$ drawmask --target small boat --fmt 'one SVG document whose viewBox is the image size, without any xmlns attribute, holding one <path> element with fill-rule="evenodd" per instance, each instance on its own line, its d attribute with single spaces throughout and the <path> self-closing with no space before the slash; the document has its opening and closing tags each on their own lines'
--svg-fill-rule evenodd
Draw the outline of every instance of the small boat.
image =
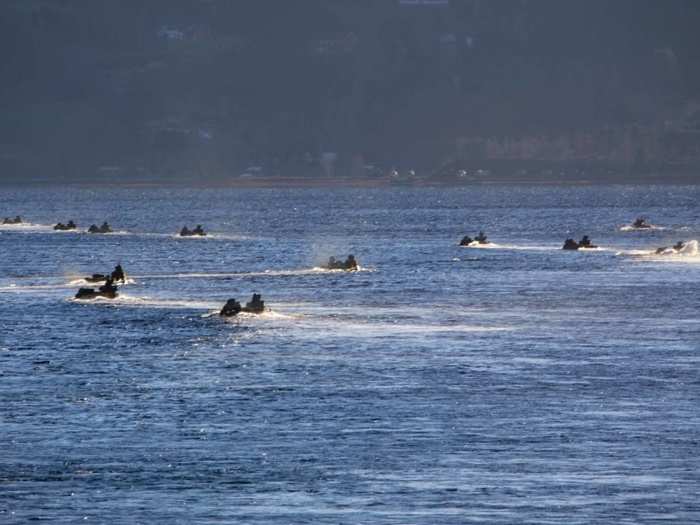
<svg viewBox="0 0 700 525">
<path fill-rule="evenodd" d="M 14 217 L 16 218 L 11 218 L 5 217 L 2 223 L 3 224 L 5 225 L 22 224 L 23 222 L 22 218 L 18 215 Z"/>
<path fill-rule="evenodd" d="M 567 238 L 562 248 L 564 250 L 594 249 L 599 247 L 596 245 L 592 244 L 588 236 L 584 235 L 580 241 L 578 242 L 570 238 Z"/>
<path fill-rule="evenodd" d="M 106 221 L 99 227 L 94 224 L 91 225 L 88 229 L 88 233 L 99 234 L 103 234 L 110 233 L 114 232 Z"/>
<path fill-rule="evenodd" d="M 460 246 L 465 246 L 482 245 L 489 244 L 488 238 L 481 230 L 473 239 L 467 235 L 464 236 L 460 242 Z"/>
<path fill-rule="evenodd" d="M 637 229 L 650 229 L 654 226 L 653 225 L 647 222 L 645 218 L 641 217 L 638 217 L 630 226 L 630 228 Z"/>
<path fill-rule="evenodd" d="M 112 299 L 118 296 L 118 291 L 106 291 L 96 290 L 92 288 L 80 288 L 74 297 L 77 299 L 93 299 L 98 297 L 102 297 Z"/>
<path fill-rule="evenodd" d="M 117 287 L 107 280 L 106 284 L 97 289 L 91 288 L 80 288 L 76 294 L 74 299 L 92 299 L 100 297 L 111 299 L 118 297 L 118 291 Z"/>
<path fill-rule="evenodd" d="M 676 244 L 670 247 L 661 247 L 656 249 L 654 253 L 657 255 L 673 255 L 678 254 L 686 247 L 686 243 L 682 241 L 678 241 Z"/>
<path fill-rule="evenodd" d="M 591 243 L 590 238 L 586 235 L 584 235 L 580 241 L 578 243 L 578 248 L 581 249 L 593 249 L 598 248 L 598 246 Z"/>
<path fill-rule="evenodd" d="M 353 254 L 349 254 L 345 261 L 338 260 L 333 256 L 329 257 L 327 264 L 321 267 L 325 269 L 334 270 L 340 270 L 353 271 L 358 270 L 359 266 Z"/>
<path fill-rule="evenodd" d="M 84 278 L 87 282 L 95 283 L 102 282 L 106 282 L 109 277 L 114 281 L 121 281 L 122 283 L 126 283 L 126 276 L 124 271 L 120 264 L 117 264 L 114 270 L 109 274 L 102 274 L 96 273 Z"/>
<path fill-rule="evenodd" d="M 64 224 L 60 222 L 56 224 L 53 228 L 54 230 L 59 231 L 64 231 L 75 230 L 78 226 L 74 223 L 75 222 L 71 220 L 67 222 L 69 223 Z"/>
<path fill-rule="evenodd" d="M 203 229 L 201 225 L 197 225 L 194 229 L 190 230 L 185 225 L 181 230 L 179 234 L 181 237 L 196 236 L 206 236 L 207 234 Z"/>
<path fill-rule="evenodd" d="M 247 302 L 245 306 L 243 306 L 234 298 L 229 299 L 221 310 L 219 315 L 226 317 L 231 317 L 236 315 L 241 312 L 257 314 L 263 313 L 265 309 L 264 303 L 261 299 L 261 294 L 253 294 L 251 301 Z"/>
<path fill-rule="evenodd" d="M 567 238 L 564 243 L 563 247 L 561 248 L 564 250 L 577 250 L 579 249 L 579 245 L 576 241 L 571 238 Z"/>
<path fill-rule="evenodd" d="M 104 282 L 107 280 L 107 275 L 101 274 L 93 274 L 90 276 L 83 279 L 87 282 L 93 283 Z"/>
<path fill-rule="evenodd" d="M 90 288 L 80 288 L 74 297 L 77 299 L 93 299 L 98 297 L 102 297 L 112 299 L 118 297 L 118 288 L 114 283 L 112 276 L 111 275 L 105 279 L 105 284 L 96 289 Z M 100 275 L 99 274 L 95 274 L 94 278 Z"/>
</svg>

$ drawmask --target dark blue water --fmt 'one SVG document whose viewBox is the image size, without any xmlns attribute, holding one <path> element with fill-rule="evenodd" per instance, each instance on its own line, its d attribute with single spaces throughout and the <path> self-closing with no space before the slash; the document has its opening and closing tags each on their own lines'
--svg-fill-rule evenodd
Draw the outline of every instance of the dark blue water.
<svg viewBox="0 0 700 525">
<path fill-rule="evenodd" d="M 700 189 L 693 187 L 491 187 L 452 189 L 330 190 L 1 190 L 0 216 L 22 214 L 32 225 L 0 227 L 0 522 L 101 523 L 697 523 L 700 519 L 700 257 L 695 243 L 680 255 L 652 256 L 652 248 L 700 238 Z M 71 299 L 86 274 L 109 271 L 119 261 L 132 279 L 115 301 L 76 302 Z M 271 311 L 227 320 L 212 315 L 230 296 L 246 301 L 252 292 L 261 292 Z M 119 233 L 105 236 L 50 231 L 50 225 L 72 218 L 82 227 L 108 220 Z M 314 269 L 328 256 L 355 253 L 363 268 L 355 274 Z M 586 253 L 560 251 L 564 238 L 586 233 L 602 248 Z M 496 245 L 489 248 L 460 248 L 458 240 L 483 228 Z M 214 236 L 204 239 L 178 239 L 172 234 L 200 222 Z M 642 213 L 660 228 L 641 233 L 620 228 Z"/>
</svg>

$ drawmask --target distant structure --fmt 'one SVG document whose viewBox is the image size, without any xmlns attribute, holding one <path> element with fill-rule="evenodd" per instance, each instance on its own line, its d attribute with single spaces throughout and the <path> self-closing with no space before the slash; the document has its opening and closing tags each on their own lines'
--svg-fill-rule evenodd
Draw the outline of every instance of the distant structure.
<svg viewBox="0 0 700 525">
<path fill-rule="evenodd" d="M 168 39 L 173 40 L 184 40 L 185 36 L 184 32 L 176 28 L 171 27 L 167 26 L 162 26 L 159 30 L 157 34 L 159 37 Z"/>
</svg>

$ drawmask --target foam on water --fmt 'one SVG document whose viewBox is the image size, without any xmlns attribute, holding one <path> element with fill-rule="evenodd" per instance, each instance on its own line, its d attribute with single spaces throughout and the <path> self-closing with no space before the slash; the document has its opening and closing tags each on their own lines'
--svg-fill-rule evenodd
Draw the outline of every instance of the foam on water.
<svg viewBox="0 0 700 525">
<path fill-rule="evenodd" d="M 690 257 L 697 257 L 699 254 L 698 248 L 699 246 L 698 240 L 691 240 L 686 242 L 685 242 L 683 247 L 678 251 L 678 255 Z"/>
<path fill-rule="evenodd" d="M 355 270 L 331 269 L 319 267 L 307 268 L 295 270 L 267 270 L 260 272 L 242 272 L 237 275 L 241 276 L 252 276 L 256 277 L 261 276 L 295 276 L 319 274 L 351 274 L 359 272 L 371 272 L 375 271 L 374 269 L 357 265 L 359 267 Z"/>
<path fill-rule="evenodd" d="M 126 230 L 114 230 L 110 232 L 104 233 L 91 233 L 85 230 L 80 233 L 84 233 L 88 235 L 97 237 L 102 236 L 121 236 L 134 235 L 134 233 Z"/>
<path fill-rule="evenodd" d="M 52 228 L 51 232 L 59 234 L 76 234 L 87 233 L 87 230 L 76 228 L 77 229 L 67 230 L 56 230 Z"/>
<path fill-rule="evenodd" d="M 574 250 L 579 253 L 594 252 L 595 252 L 616 251 L 612 248 L 599 246 L 592 248 L 580 248 L 577 250 Z"/>
<path fill-rule="evenodd" d="M 356 269 L 351 270 L 339 269 L 332 269 L 318 266 L 314 266 L 313 268 L 301 271 L 308 273 L 315 273 L 346 274 L 350 274 L 360 272 L 371 272 L 375 271 L 375 269 L 362 266 L 358 265 Z"/>
<path fill-rule="evenodd" d="M 18 224 L 0 224 L 0 231 L 17 231 L 21 232 L 48 231 L 53 231 L 53 225 L 49 225 L 25 222 Z"/>
<path fill-rule="evenodd" d="M 629 250 L 616 252 L 616 255 L 642 258 L 650 260 L 659 261 L 686 262 L 692 263 L 695 262 L 700 262 L 700 255 L 699 244 L 697 240 L 684 241 L 684 246 L 679 250 L 675 250 L 670 246 L 660 253 L 656 253 L 656 249 L 646 250 Z"/>
<path fill-rule="evenodd" d="M 199 309 L 210 310 L 222 307 L 218 302 L 183 299 L 155 298 L 148 296 L 136 296 L 119 292 L 118 296 L 112 299 L 108 298 L 100 297 L 89 299 L 81 299 L 71 298 L 67 300 L 82 304 L 94 303 L 121 306 L 144 307 L 171 309 Z"/>
<path fill-rule="evenodd" d="M 627 232 L 632 231 L 636 232 L 655 231 L 666 230 L 668 227 L 654 225 L 650 225 L 650 227 L 644 228 L 638 228 L 631 225 L 624 225 L 619 227 L 619 231 Z"/>
<path fill-rule="evenodd" d="M 158 274 L 151 274 L 135 275 L 134 278 L 141 280 L 156 279 L 154 280 L 165 279 L 171 280 L 174 279 L 213 279 L 232 278 L 239 277 L 246 274 L 238 272 L 174 272 L 176 273 Z"/>
<path fill-rule="evenodd" d="M 329 337 L 355 337 L 362 338 L 397 337 L 420 337 L 433 334 L 450 334 L 480 332 L 494 332 L 516 329 L 513 324 L 491 324 L 498 316 L 491 315 L 488 319 L 480 319 L 477 323 L 469 322 L 472 314 L 485 313 L 477 308 L 461 308 L 453 312 L 453 319 L 446 323 L 434 321 L 436 306 L 405 306 L 391 308 L 380 306 L 356 305 L 329 305 L 313 303 L 292 303 L 277 301 L 272 304 L 281 319 L 293 320 L 296 329 L 318 333 L 327 333 Z"/>
<path fill-rule="evenodd" d="M 166 236 L 174 239 L 181 240 L 192 240 L 196 239 L 203 240 L 228 240 L 237 241 L 248 240 L 252 238 L 250 236 L 234 234 L 220 233 L 213 233 L 207 232 L 207 235 L 203 236 L 182 236 L 178 234 L 166 234 Z"/>
<path fill-rule="evenodd" d="M 0 292 L 28 293 L 56 289 L 62 289 L 71 287 L 71 285 L 61 284 L 44 284 L 24 285 L 13 283 L 6 286 L 0 286 Z"/>
<path fill-rule="evenodd" d="M 490 242 L 486 244 L 471 243 L 467 246 L 462 246 L 462 248 L 477 248 L 483 250 L 512 250 L 535 251 L 554 251 L 561 250 L 561 244 L 556 245 L 552 244 L 514 244 Z"/>
<path fill-rule="evenodd" d="M 247 312 L 241 312 L 235 316 L 221 318 L 227 321 L 246 320 L 248 321 L 255 320 L 267 321 L 284 320 L 293 320 L 299 317 L 289 314 L 287 314 L 268 308 L 263 313 L 258 314 Z M 214 313 L 218 316 L 218 310 Z"/>
<path fill-rule="evenodd" d="M 153 274 L 135 275 L 134 277 L 140 279 L 213 279 L 232 278 L 261 277 L 298 276 L 320 274 L 350 274 L 358 272 L 372 272 L 376 270 L 365 267 L 358 267 L 358 270 L 349 271 L 343 270 L 332 270 L 318 267 L 310 268 L 291 270 L 270 270 L 246 272 L 181 272 L 169 274 Z"/>
<path fill-rule="evenodd" d="M 524 244 L 502 243 L 497 243 L 477 244 L 473 243 L 467 246 L 462 246 L 460 247 L 472 249 L 472 248 L 483 249 L 510 250 L 529 251 L 562 251 L 563 242 L 559 244 Z M 580 251 L 610 251 L 612 248 L 598 246 L 597 248 L 588 248 L 577 250 Z"/>
<path fill-rule="evenodd" d="M 312 321 L 307 318 L 297 326 L 317 331 L 326 331 L 329 338 L 341 337 L 356 338 L 362 339 L 369 338 L 400 337 L 415 337 L 446 334 L 513 331 L 513 328 L 508 326 L 489 326 L 465 324 L 442 325 L 419 323 L 421 322 L 411 323 L 376 322 L 367 321 L 363 322 L 355 320 L 343 320 L 335 318 L 317 318 Z"/>
<path fill-rule="evenodd" d="M 132 235 L 132 232 L 124 230 L 116 230 L 106 233 L 92 233 L 88 232 L 87 228 L 78 228 L 71 230 L 55 230 L 53 225 L 30 223 L 22 223 L 20 224 L 4 225 L 0 223 L 0 232 L 4 231 L 13 232 L 40 233 L 67 234 L 84 234 L 94 236 Z"/>
<path fill-rule="evenodd" d="M 501 249 L 505 248 L 504 246 L 495 243 L 489 242 L 485 244 L 476 242 L 478 241 L 474 241 L 466 245 L 460 244 L 461 247 L 466 248 L 492 249 L 496 249 L 500 248 Z"/>
<path fill-rule="evenodd" d="M 98 297 L 91 299 L 83 299 L 69 298 L 70 301 L 82 304 L 97 303 L 118 306 L 143 307 L 148 308 L 209 310 L 202 317 L 218 316 L 219 312 L 226 300 L 213 301 L 190 299 L 168 298 L 164 298 L 126 294 L 120 291 L 118 297 L 111 299 L 102 297 Z M 242 312 L 232 318 L 246 318 L 270 320 L 281 319 L 294 319 L 298 317 L 292 314 L 288 314 L 276 311 L 269 307 L 263 313 L 257 314 Z"/>
<path fill-rule="evenodd" d="M 57 285 L 63 287 L 72 286 L 98 286 L 104 283 L 102 282 L 90 282 L 83 278 L 76 278 L 78 279 L 73 279 L 67 283 L 62 285 Z M 138 283 L 135 279 L 131 277 L 127 277 L 125 281 L 126 282 L 118 281 L 115 283 L 117 286 L 132 285 Z"/>
<path fill-rule="evenodd" d="M 63 289 L 81 287 L 96 287 L 101 285 L 101 282 L 89 282 L 82 278 L 78 278 L 65 282 L 36 282 L 28 284 L 24 284 L 13 282 L 4 286 L 0 286 L 0 292 L 27 292 L 57 289 Z M 131 277 L 127 277 L 126 282 L 122 283 L 121 281 L 117 282 L 117 286 L 133 285 L 138 282 Z M 41 281 L 55 281 L 59 278 L 45 278 Z"/>
<path fill-rule="evenodd" d="M 165 234 L 165 236 L 179 241 L 198 240 L 210 240 L 215 237 L 211 234 L 207 233 L 206 235 L 189 235 L 183 236 L 176 233 L 174 234 Z"/>
</svg>

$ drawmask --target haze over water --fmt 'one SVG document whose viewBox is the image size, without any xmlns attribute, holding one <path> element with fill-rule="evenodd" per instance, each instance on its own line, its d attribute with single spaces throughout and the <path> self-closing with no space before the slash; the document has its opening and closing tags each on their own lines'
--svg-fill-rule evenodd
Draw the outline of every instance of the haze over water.
<svg viewBox="0 0 700 525">
<path fill-rule="evenodd" d="M 696 249 L 679 256 L 653 256 L 653 248 L 700 238 L 700 189 L 676 186 L 607 186 L 585 187 L 481 186 L 457 188 L 233 190 L 147 189 L 4 189 L 0 194 L 0 216 L 21 215 L 32 224 L 0 228 L 0 522 L 207 523 L 693 523 L 699 522 L 700 260 Z M 132 281 L 115 301 L 72 301 L 84 275 L 109 271 L 120 261 Z M 224 320 L 215 314 L 229 297 L 246 300 L 259 291 L 271 311 Z M 81 228 L 107 220 L 118 233 L 104 236 L 52 231 L 52 224 L 74 219 Z M 328 273 L 317 268 L 329 256 L 357 255 L 362 271 Z M 561 251 L 563 239 L 588 234 L 601 249 L 584 253 Z M 484 229 L 495 247 L 459 248 L 460 237 Z M 202 224 L 212 237 L 182 240 L 174 235 L 185 225 Z M 622 228 L 641 214 L 660 227 L 643 233 Z"/>
</svg>

